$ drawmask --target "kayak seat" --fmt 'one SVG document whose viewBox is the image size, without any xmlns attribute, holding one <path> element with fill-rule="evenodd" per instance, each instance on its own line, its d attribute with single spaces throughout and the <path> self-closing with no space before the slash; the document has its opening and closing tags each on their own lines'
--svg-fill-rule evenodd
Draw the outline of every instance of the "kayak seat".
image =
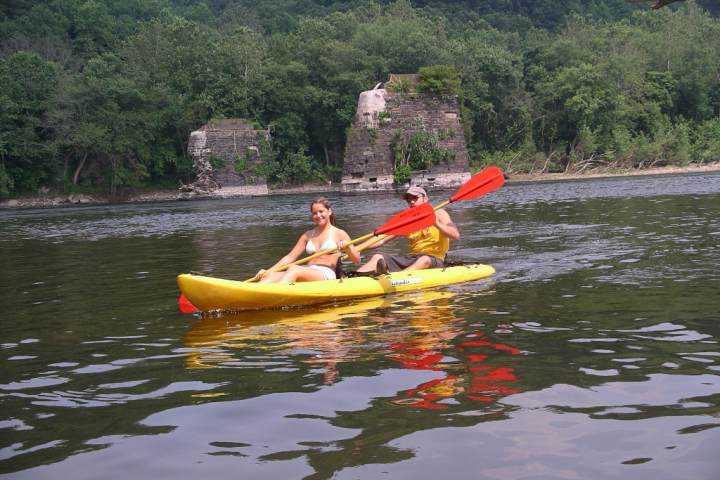
<svg viewBox="0 0 720 480">
<path fill-rule="evenodd" d="M 368 277 L 374 277 L 379 276 L 374 272 L 370 271 L 370 272 L 348 271 L 344 272 L 343 273 L 344 278 Z"/>
</svg>

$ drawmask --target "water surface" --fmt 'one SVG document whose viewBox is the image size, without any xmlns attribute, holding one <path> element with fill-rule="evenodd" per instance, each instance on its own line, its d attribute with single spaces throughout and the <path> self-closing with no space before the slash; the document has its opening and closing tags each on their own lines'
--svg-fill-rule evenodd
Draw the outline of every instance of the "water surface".
<svg viewBox="0 0 720 480">
<path fill-rule="evenodd" d="M 720 473 L 717 446 L 720 439 L 720 313 L 720 174 L 703 174 L 511 185 L 476 201 L 454 203 L 449 210 L 463 235 L 451 248 L 454 259 L 493 264 L 499 273 L 490 280 L 413 294 L 297 311 L 253 312 L 205 319 L 177 313 L 175 275 L 189 271 L 241 279 L 275 262 L 309 226 L 308 195 L 228 200 L 0 212 L 1 373 L 0 378 L 0 476 L 16 479 L 177 478 L 330 479 L 435 478 L 520 479 L 558 478 L 715 479 Z M 331 196 L 341 225 L 354 237 L 372 230 L 405 205 L 391 195 Z M 436 192 L 433 199 L 442 201 L 453 192 Z"/>
</svg>

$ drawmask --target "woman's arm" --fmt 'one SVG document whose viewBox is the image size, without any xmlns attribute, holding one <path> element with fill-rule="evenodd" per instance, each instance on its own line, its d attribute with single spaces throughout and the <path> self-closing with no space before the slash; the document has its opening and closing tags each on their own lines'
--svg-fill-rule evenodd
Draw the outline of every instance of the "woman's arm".
<svg viewBox="0 0 720 480">
<path fill-rule="evenodd" d="M 360 264 L 360 252 L 356 246 L 350 243 L 351 240 L 348 234 L 343 230 L 339 229 L 340 241 L 337 242 L 338 247 L 338 251 L 345 253 L 352 262 L 356 264 Z"/>
</svg>

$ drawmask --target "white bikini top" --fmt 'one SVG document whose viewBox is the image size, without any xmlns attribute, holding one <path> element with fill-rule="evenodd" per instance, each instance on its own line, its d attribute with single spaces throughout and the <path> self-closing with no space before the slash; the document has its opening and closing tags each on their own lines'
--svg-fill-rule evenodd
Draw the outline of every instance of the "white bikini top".
<svg viewBox="0 0 720 480">
<path fill-rule="evenodd" d="M 306 253 L 309 255 L 316 253 L 314 252 L 330 249 L 337 249 L 337 245 L 334 240 L 328 239 L 320 246 L 319 251 L 314 245 L 311 240 L 308 240 L 306 247 Z"/>
</svg>

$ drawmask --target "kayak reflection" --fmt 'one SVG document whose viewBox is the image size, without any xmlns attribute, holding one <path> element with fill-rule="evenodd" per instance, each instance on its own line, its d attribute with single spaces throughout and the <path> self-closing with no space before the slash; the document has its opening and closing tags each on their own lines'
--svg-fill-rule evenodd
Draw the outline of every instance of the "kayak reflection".
<svg viewBox="0 0 720 480">
<path fill-rule="evenodd" d="M 371 298 L 337 306 L 327 306 L 320 308 L 306 308 L 298 310 L 265 310 L 241 312 L 201 318 L 185 335 L 184 342 L 187 349 L 186 368 L 203 368 L 249 366 L 246 355 L 250 351 L 276 352 L 293 351 L 304 356 L 310 364 L 324 365 L 327 369 L 326 382 L 331 382 L 335 375 L 334 364 L 350 357 L 352 346 L 362 341 L 358 329 L 340 327 L 356 318 L 366 318 L 369 311 L 393 303 L 387 298 Z"/>
<path fill-rule="evenodd" d="M 301 364 L 322 374 L 322 383 L 332 384 L 339 378 L 338 366 L 344 362 L 365 360 L 384 355 L 392 362 L 406 369 L 440 372 L 442 376 L 399 393 L 390 401 L 396 405 L 445 410 L 450 404 L 468 400 L 491 403 L 504 396 L 520 392 L 514 370 L 503 358 L 521 354 L 517 348 L 490 340 L 484 330 L 484 325 L 468 325 L 464 318 L 458 315 L 459 308 L 453 292 L 426 290 L 395 297 L 371 298 L 337 306 L 296 310 L 251 311 L 199 319 L 185 335 L 186 368 L 232 368 L 297 369 Z"/>
<path fill-rule="evenodd" d="M 333 426 L 360 428 L 358 435 L 332 442 L 332 449 L 310 448 L 305 452 L 308 464 L 317 472 L 312 478 L 335 478 L 342 470 L 371 464 L 389 464 L 412 459 L 416 454 L 412 448 L 401 447 L 418 439 L 403 441 L 418 432 L 455 427 L 466 428 L 487 421 L 496 421 L 507 417 L 515 407 L 496 402 L 503 397 L 520 391 L 513 364 L 521 352 L 517 348 L 493 340 L 488 325 L 481 322 L 470 323 L 468 317 L 478 318 L 478 312 L 467 310 L 477 308 L 477 302 L 465 303 L 460 295 L 451 294 L 444 296 L 440 295 L 426 301 L 419 299 L 399 301 L 390 308 L 373 310 L 366 322 L 381 321 L 378 316 L 388 316 L 392 321 L 384 324 L 380 340 L 384 343 L 384 355 L 395 368 L 425 371 L 436 378 L 390 396 L 372 398 L 363 409 L 337 412 L 330 422 Z"/>
</svg>

